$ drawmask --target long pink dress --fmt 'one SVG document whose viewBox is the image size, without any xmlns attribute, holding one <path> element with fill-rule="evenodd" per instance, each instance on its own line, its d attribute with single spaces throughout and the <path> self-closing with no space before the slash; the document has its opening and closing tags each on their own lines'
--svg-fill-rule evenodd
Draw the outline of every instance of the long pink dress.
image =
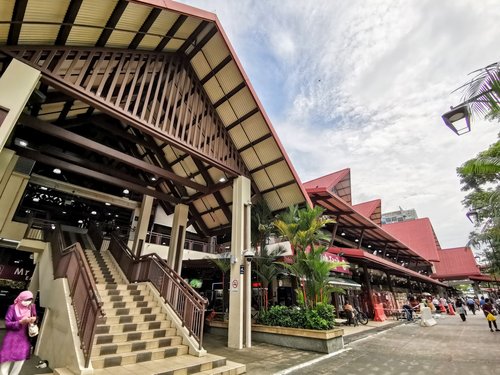
<svg viewBox="0 0 500 375">
<path fill-rule="evenodd" d="M 30 352 L 31 346 L 28 335 L 28 326 L 19 323 L 19 318 L 15 312 L 15 306 L 11 305 L 8 310 L 5 318 L 6 332 L 0 350 L 0 363 L 11 361 L 18 361 L 30 359 Z"/>
</svg>

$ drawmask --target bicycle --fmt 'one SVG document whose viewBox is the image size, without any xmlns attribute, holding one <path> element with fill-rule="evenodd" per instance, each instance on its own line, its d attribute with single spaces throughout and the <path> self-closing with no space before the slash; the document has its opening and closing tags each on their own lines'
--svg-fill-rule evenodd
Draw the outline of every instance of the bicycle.
<svg viewBox="0 0 500 375">
<path fill-rule="evenodd" d="M 355 324 L 356 322 L 360 324 L 365 325 L 368 323 L 368 318 L 366 314 L 360 311 L 356 310 L 356 311 L 354 315 Z"/>
</svg>

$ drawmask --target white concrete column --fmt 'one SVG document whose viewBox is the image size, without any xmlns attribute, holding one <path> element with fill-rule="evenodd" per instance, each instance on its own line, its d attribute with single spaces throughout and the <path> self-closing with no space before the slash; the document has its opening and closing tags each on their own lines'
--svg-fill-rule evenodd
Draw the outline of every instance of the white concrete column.
<svg viewBox="0 0 500 375">
<path fill-rule="evenodd" d="M 2 110 L 9 111 L 0 126 L 0 151 L 2 150 L 13 128 L 16 124 L 21 113 L 40 79 L 41 73 L 37 70 L 15 59 L 14 58 L 7 68 L 5 72 L 0 78 L 0 106 Z"/>
<path fill-rule="evenodd" d="M 251 187 L 250 180 L 245 177 L 241 176 L 234 180 L 233 187 L 232 218 L 231 259 L 230 282 L 229 311 L 228 338 L 228 347 L 233 348 L 240 349 L 251 346 L 251 263 L 246 261 L 243 256 L 243 251 L 250 248 L 250 221 L 251 199 Z"/>
<path fill-rule="evenodd" d="M 140 209 L 139 215 L 137 223 L 133 245 L 132 250 L 137 256 L 141 255 L 142 248 L 145 242 L 147 232 L 152 209 L 152 206 L 154 198 L 148 195 L 144 195 Z M 131 225 L 134 226 L 134 223 Z"/>
<path fill-rule="evenodd" d="M 189 207 L 188 205 L 181 204 L 177 204 L 175 208 L 174 213 L 171 231 L 171 236 L 169 245 L 168 260 L 168 265 L 179 274 L 181 274 L 185 239 L 186 235 L 186 228 L 188 219 Z"/>
</svg>

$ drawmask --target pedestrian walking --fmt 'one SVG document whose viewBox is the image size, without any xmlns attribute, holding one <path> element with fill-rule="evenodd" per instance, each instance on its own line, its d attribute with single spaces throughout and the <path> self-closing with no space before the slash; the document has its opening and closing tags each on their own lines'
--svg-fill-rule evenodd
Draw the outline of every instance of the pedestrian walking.
<svg viewBox="0 0 500 375">
<path fill-rule="evenodd" d="M 470 312 L 471 310 L 474 316 L 475 314 L 475 303 L 473 298 L 468 296 L 466 302 Z"/>
<path fill-rule="evenodd" d="M 456 302 L 455 303 L 457 313 L 459 314 L 463 322 L 467 321 L 466 320 L 466 313 L 463 300 L 461 298 L 457 298 Z"/>
<path fill-rule="evenodd" d="M 18 375 L 23 365 L 24 361 L 30 358 L 31 346 L 28 335 L 28 326 L 35 323 L 36 319 L 36 310 L 33 301 L 33 294 L 29 291 L 22 291 L 19 295 L 8 309 L 5 319 L 6 332 L 0 350 L 0 375 Z"/>
<path fill-rule="evenodd" d="M 496 317 L 494 315 L 494 308 L 489 298 L 486 298 L 483 307 L 483 312 L 488 322 L 489 327 L 491 332 L 494 332 L 492 325 L 493 327 L 494 325 L 495 331 L 500 331 L 500 329 L 498 329 L 496 321 Z"/>
</svg>

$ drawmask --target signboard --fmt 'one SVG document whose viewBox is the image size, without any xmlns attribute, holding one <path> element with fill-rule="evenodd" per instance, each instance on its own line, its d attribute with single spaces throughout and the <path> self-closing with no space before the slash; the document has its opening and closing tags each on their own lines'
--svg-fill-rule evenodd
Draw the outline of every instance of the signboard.
<svg viewBox="0 0 500 375">
<path fill-rule="evenodd" d="M 233 281 L 232 279 L 231 286 L 231 291 L 236 292 L 239 290 L 239 284 L 238 280 L 234 279 Z"/>
<path fill-rule="evenodd" d="M 240 274 L 243 275 L 244 273 L 244 266 L 242 265 L 240 265 Z"/>
<path fill-rule="evenodd" d="M 351 273 L 349 269 L 349 264 L 344 257 L 334 254 L 328 252 L 324 252 L 322 256 L 323 260 L 331 262 L 342 262 L 346 263 L 346 265 L 337 267 L 332 269 L 332 271 L 339 273 L 350 274 L 352 274 Z"/>
</svg>

